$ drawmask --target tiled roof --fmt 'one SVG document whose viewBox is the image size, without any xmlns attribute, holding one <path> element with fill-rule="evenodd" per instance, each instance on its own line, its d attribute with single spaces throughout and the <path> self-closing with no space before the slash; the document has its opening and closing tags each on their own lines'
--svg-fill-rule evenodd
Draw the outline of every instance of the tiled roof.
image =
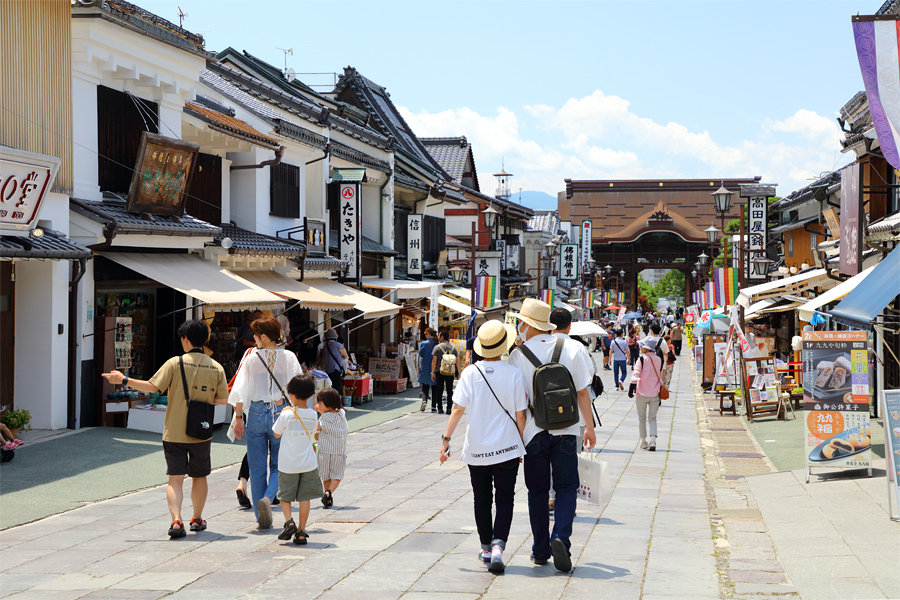
<svg viewBox="0 0 900 600">
<path fill-rule="evenodd" d="M 535 210 L 534 215 L 528 222 L 528 231 L 542 231 L 554 235 L 558 232 L 560 225 L 560 219 L 557 211 L 553 210 Z"/>
<path fill-rule="evenodd" d="M 895 213 L 867 226 L 867 239 L 874 241 L 886 241 L 900 239 L 900 213 Z"/>
<path fill-rule="evenodd" d="M 408 175 L 396 171 L 394 174 L 394 183 L 396 187 L 398 187 L 414 191 L 418 191 L 428 194 L 430 189 L 430 186 Z"/>
<path fill-rule="evenodd" d="M 196 102 L 186 102 L 184 111 L 206 122 L 213 128 L 268 148 L 277 148 L 279 145 L 277 141 L 264 135 L 245 122 L 202 105 Z"/>
<path fill-rule="evenodd" d="M 419 138 L 430 154 L 437 162 L 450 176 L 453 181 L 461 186 L 466 164 L 471 149 L 471 145 L 465 136 L 452 138 Z"/>
<path fill-rule="evenodd" d="M 199 236 L 214 237 L 221 234 L 221 228 L 186 214 L 178 219 L 172 219 L 167 217 L 150 215 L 148 220 L 139 215 L 125 212 L 125 203 L 117 201 L 91 201 L 72 198 L 70 202 L 70 208 L 74 211 L 91 220 L 106 224 L 115 221 L 115 232 L 123 234 L 142 234 L 149 235 L 154 234 L 184 236 Z"/>
<path fill-rule="evenodd" d="M 784 197 L 773 203 L 769 207 L 771 211 L 782 211 L 795 208 L 804 203 L 814 201 L 824 197 L 835 184 L 839 185 L 841 180 L 840 172 L 830 172 L 813 183 Z"/>
<path fill-rule="evenodd" d="M 361 249 L 363 253 L 366 253 L 389 256 L 397 256 L 400 254 L 389 247 L 383 245 L 365 236 L 361 236 Z M 334 230 L 330 230 L 329 235 L 329 250 L 339 251 L 339 237 L 338 232 Z"/>
<path fill-rule="evenodd" d="M 231 47 L 217 53 L 217 58 L 222 62 L 230 61 L 241 66 L 254 70 L 271 82 L 277 84 L 286 91 L 312 96 L 317 101 L 331 102 L 329 100 L 298 79 L 288 81 L 280 69 L 245 51 L 241 53 Z"/>
<path fill-rule="evenodd" d="M 232 240 L 233 246 L 228 250 L 229 254 L 250 255 L 262 255 L 295 257 L 305 254 L 306 248 L 303 243 L 292 240 L 268 236 L 250 231 L 231 224 L 221 224 L 222 235 L 216 236 L 215 241 L 220 242 L 225 236 Z"/>
<path fill-rule="evenodd" d="M 454 237 L 445 234 L 445 246 L 452 247 L 463 246 L 467 246 L 468 244 Z"/>
<path fill-rule="evenodd" d="M 44 229 L 44 234 L 41 238 L 12 236 L 0 236 L 0 258 L 12 258 L 53 259 L 72 260 L 91 257 L 91 250 L 72 241 L 60 233 Z"/>
<path fill-rule="evenodd" d="M 304 271 L 327 272 L 331 273 L 340 270 L 345 264 L 345 262 L 335 257 L 327 256 L 322 257 L 307 257 L 304 262 Z"/>
<path fill-rule="evenodd" d="M 787 231 L 801 228 L 810 223 L 817 221 L 819 217 L 816 215 L 802 219 L 801 219 L 788 223 L 776 226 L 771 228 L 768 233 L 771 235 L 777 235 Z"/>
</svg>

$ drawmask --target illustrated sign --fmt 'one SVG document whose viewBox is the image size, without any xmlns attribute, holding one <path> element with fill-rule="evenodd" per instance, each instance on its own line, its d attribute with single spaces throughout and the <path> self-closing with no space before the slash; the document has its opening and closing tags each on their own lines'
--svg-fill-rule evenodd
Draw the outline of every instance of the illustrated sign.
<svg viewBox="0 0 900 600">
<path fill-rule="evenodd" d="M 898 502 L 896 506 L 900 506 L 900 463 L 900 427 L 900 390 L 884 390 L 882 394 L 884 411 L 887 466 L 889 477 L 894 483 L 893 489 Z"/>
<path fill-rule="evenodd" d="M 479 254 L 476 261 L 476 277 L 500 277 L 500 256 L 483 256 Z"/>
<path fill-rule="evenodd" d="M 28 235 L 28 230 L 37 222 L 42 204 L 47 192 L 51 189 L 60 162 L 58 158 L 5 148 L 0 148 L 0 227 L 5 235 Z"/>
<path fill-rule="evenodd" d="M 685 336 L 687 340 L 687 345 L 689 348 L 693 346 L 693 331 L 695 324 L 695 318 L 693 314 L 687 313 L 684 318 L 685 322 L 684 328 L 685 332 Z"/>
<path fill-rule="evenodd" d="M 370 358 L 368 369 L 369 373 L 374 376 L 388 376 L 394 378 L 399 378 L 401 370 L 401 359 L 375 358 Z"/>
<path fill-rule="evenodd" d="M 565 281 L 576 281 L 578 277 L 578 244 L 560 244 L 559 271 L 559 279 Z"/>
<path fill-rule="evenodd" d="M 422 223 L 423 219 L 422 215 L 414 215 L 410 214 L 407 219 L 407 244 L 408 272 L 409 275 L 417 276 L 418 280 L 422 278 L 423 271 L 422 262 Z"/>
<path fill-rule="evenodd" d="M 184 214 L 185 192 L 189 187 L 199 150 L 199 145 L 143 131 L 140 147 L 127 198 L 125 211 L 136 214 L 145 213 L 157 215 L 173 215 L 180 216 Z"/>
<path fill-rule="evenodd" d="M 841 170 L 840 229 L 840 260 L 839 264 L 840 272 L 847 275 L 855 275 L 859 273 L 863 247 L 862 194 L 861 172 L 859 163 L 854 163 Z"/>
<path fill-rule="evenodd" d="M 871 466 L 871 437 L 869 417 L 869 370 L 866 331 L 808 331 L 802 333 L 803 345 L 803 383 L 806 418 L 805 442 L 808 466 L 860 467 L 865 468 Z"/>
<path fill-rule="evenodd" d="M 307 253 L 320 254 L 325 254 L 326 250 L 325 223 L 323 220 L 317 220 L 305 218 L 305 233 L 304 240 L 307 249 Z"/>
<path fill-rule="evenodd" d="M 746 258 L 748 266 L 754 258 L 765 256 L 765 252 L 767 233 L 767 224 L 768 202 L 765 196 L 748 198 L 748 233 L 747 238 L 749 251 Z M 749 279 L 765 279 L 767 274 L 756 274 L 753 269 L 748 269 L 744 266 L 744 271 Z"/>
<path fill-rule="evenodd" d="M 360 227 L 359 218 L 359 201 L 358 184 L 352 183 L 340 184 L 340 213 L 339 250 L 341 259 L 349 265 L 348 279 L 358 281 L 360 277 L 360 246 L 359 231 Z"/>
<path fill-rule="evenodd" d="M 582 262 L 587 262 L 592 256 L 591 246 L 592 240 L 592 220 L 584 220 L 582 223 L 581 233 L 582 235 L 581 239 L 582 247 Z"/>
<path fill-rule="evenodd" d="M 518 273 L 520 266 L 520 245 L 514 245 L 506 244 L 506 269 L 513 272 Z"/>
</svg>

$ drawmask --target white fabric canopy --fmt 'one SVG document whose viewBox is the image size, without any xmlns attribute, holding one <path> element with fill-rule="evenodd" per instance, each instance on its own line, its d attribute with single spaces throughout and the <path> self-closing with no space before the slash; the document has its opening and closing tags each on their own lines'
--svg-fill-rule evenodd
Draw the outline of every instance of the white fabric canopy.
<svg viewBox="0 0 900 600">
<path fill-rule="evenodd" d="M 745 308 L 749 308 L 752 303 L 762 299 L 800 292 L 814 285 L 820 285 L 833 280 L 828 279 L 825 269 L 815 269 L 794 276 L 765 283 L 742 289 L 736 302 Z"/>
<path fill-rule="evenodd" d="M 814 299 L 800 306 L 798 310 L 800 320 L 809 323 L 814 315 L 815 311 L 823 306 L 836 301 L 844 297 L 866 278 L 869 273 L 876 267 L 873 265 L 855 276 L 839 284 L 835 287 L 821 294 Z"/>
<path fill-rule="evenodd" d="M 240 276 L 275 294 L 301 301 L 301 308 L 319 310 L 338 311 L 351 310 L 355 307 L 353 303 L 329 294 L 315 286 L 320 280 L 311 279 L 309 284 L 292 279 L 274 271 L 254 271 L 240 272 Z"/>
<path fill-rule="evenodd" d="M 364 319 L 376 319 L 398 314 L 400 309 L 399 305 L 395 304 L 332 280 L 316 280 L 316 288 L 338 298 L 343 302 L 349 302 L 354 304 L 354 308 L 365 313 Z"/>
<path fill-rule="evenodd" d="M 430 297 L 432 282 L 426 281 L 403 281 L 390 279 L 379 278 L 375 279 L 363 279 L 362 283 L 363 287 L 368 288 L 386 290 L 396 290 L 389 298 L 396 300 L 425 298 Z M 444 286 L 440 282 L 438 286 Z"/>
<path fill-rule="evenodd" d="M 576 321 L 571 324 L 569 335 L 588 336 L 607 335 L 608 333 L 603 327 L 591 321 Z"/>
</svg>

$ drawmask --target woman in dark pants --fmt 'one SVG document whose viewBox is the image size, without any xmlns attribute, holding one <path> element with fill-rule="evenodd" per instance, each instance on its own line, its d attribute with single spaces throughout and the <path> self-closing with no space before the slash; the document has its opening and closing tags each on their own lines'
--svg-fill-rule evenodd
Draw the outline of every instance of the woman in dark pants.
<svg viewBox="0 0 900 600">
<path fill-rule="evenodd" d="M 343 391 L 343 359 L 348 359 L 348 354 L 344 347 L 338 340 L 338 334 L 332 327 L 325 332 L 324 339 L 324 343 L 320 353 L 323 369 L 328 375 L 332 383 L 332 387 L 342 393 Z"/>
</svg>

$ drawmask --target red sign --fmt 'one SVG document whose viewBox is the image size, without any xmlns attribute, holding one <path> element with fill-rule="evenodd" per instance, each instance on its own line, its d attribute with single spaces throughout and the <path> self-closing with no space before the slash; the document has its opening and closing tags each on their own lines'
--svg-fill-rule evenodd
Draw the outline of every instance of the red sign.
<svg viewBox="0 0 900 600">
<path fill-rule="evenodd" d="M 342 197 L 347 200 L 352 200 L 355 196 L 355 191 L 353 186 L 345 186 L 341 191 Z"/>
<path fill-rule="evenodd" d="M 685 320 L 685 324 L 692 324 L 695 322 L 695 318 L 693 314 L 689 313 L 685 315 L 684 320 Z"/>
</svg>

